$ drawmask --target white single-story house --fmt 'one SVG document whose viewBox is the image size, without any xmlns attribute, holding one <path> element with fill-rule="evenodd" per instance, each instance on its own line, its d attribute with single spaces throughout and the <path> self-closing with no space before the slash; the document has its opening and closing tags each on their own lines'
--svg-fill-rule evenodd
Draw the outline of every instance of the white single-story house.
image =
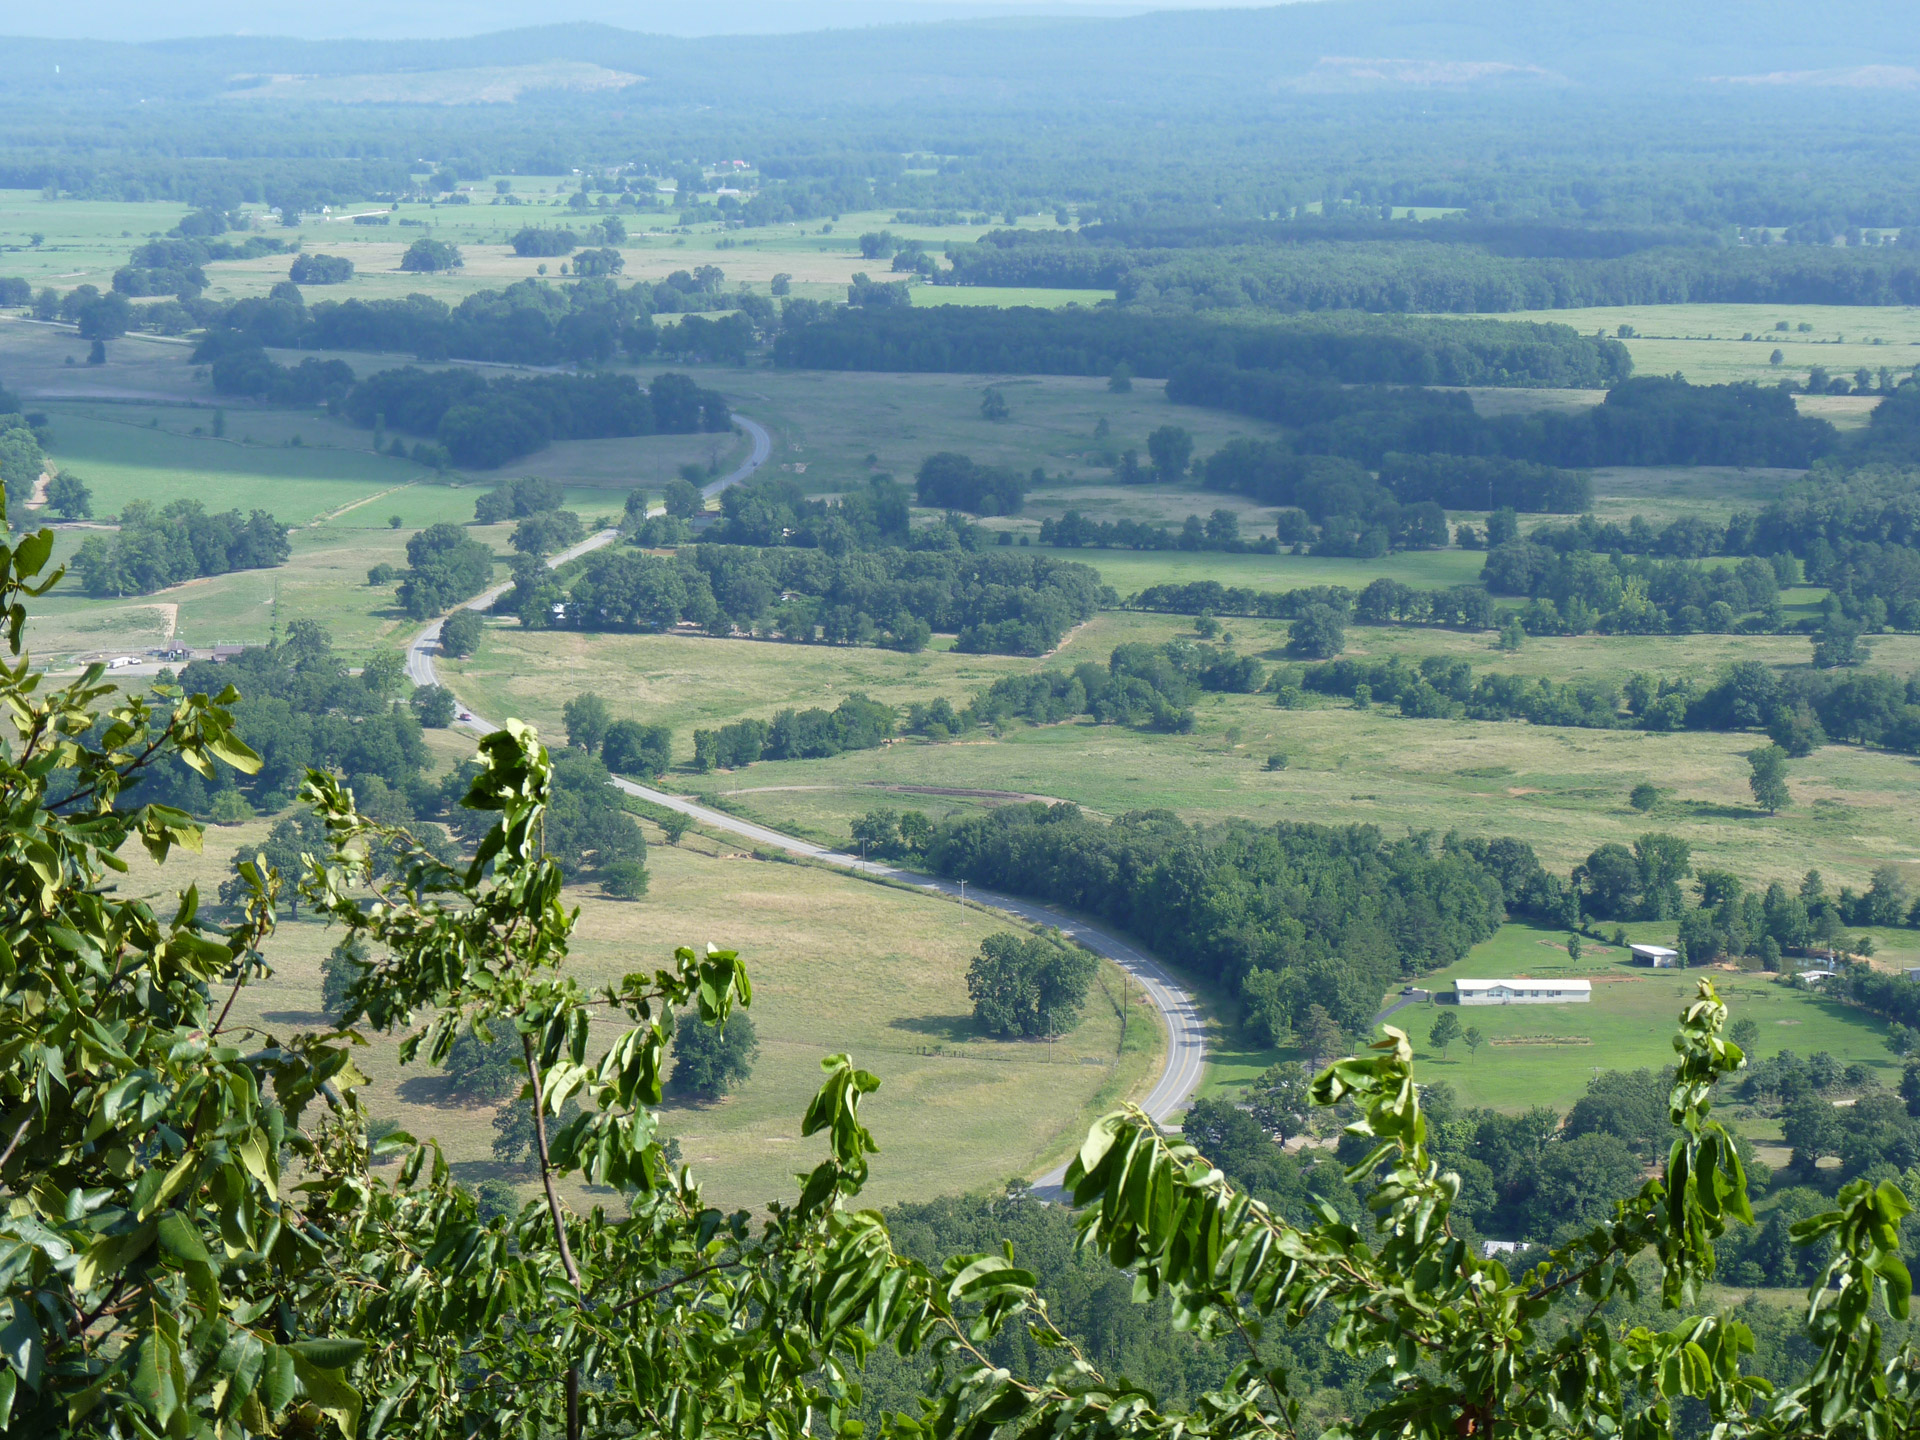
<svg viewBox="0 0 1920 1440">
<path fill-rule="evenodd" d="M 1586 980 L 1563 979 L 1541 980 L 1521 978 L 1505 980 L 1455 980 L 1456 1002 L 1462 1006 L 1481 1005 L 1585 1003 L 1591 1000 L 1591 983 Z"/>
<path fill-rule="evenodd" d="M 1658 945 L 1636 943 L 1629 945 L 1633 963 L 1658 968 L 1677 968 L 1679 964 L 1679 956 L 1676 950 Z"/>
</svg>

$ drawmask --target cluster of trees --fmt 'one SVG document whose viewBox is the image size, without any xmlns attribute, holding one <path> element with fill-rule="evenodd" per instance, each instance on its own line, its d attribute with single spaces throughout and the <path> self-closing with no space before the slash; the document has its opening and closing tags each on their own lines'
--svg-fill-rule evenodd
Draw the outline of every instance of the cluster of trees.
<svg viewBox="0 0 1920 1440">
<path fill-rule="evenodd" d="M 864 693 L 854 693 L 830 711 L 818 708 L 780 710 L 770 722 L 748 719 L 710 730 L 695 729 L 694 738 L 694 766 L 704 772 L 717 768 L 737 769 L 761 760 L 827 758 L 851 750 L 876 749 L 892 736 L 897 719 L 894 708 L 869 699 Z"/>
<path fill-rule="evenodd" d="M 917 502 L 924 506 L 965 511 L 982 515 L 1010 515 L 1018 513 L 1024 502 L 1027 483 L 1012 467 L 1001 465 L 981 465 L 962 453 L 942 452 L 927 457 L 916 472 Z"/>
<path fill-rule="evenodd" d="M 409 567 L 399 585 L 398 598 L 409 617 L 420 621 L 445 612 L 476 595 L 491 583 L 494 552 L 453 522 L 438 522 L 409 537 L 406 547 Z"/>
<path fill-rule="evenodd" d="M 296 285 L 328 285 L 345 283 L 354 277 L 354 262 L 345 257 L 303 253 L 295 258 L 289 270 L 289 280 Z"/>
<path fill-rule="evenodd" d="M 1688 303 L 1911 304 L 1920 296 L 1920 265 L 1910 253 L 1784 245 L 1724 248 L 1708 233 L 1491 221 L 1477 217 L 1421 223 L 1307 219 L 1210 223 L 1107 223 L 1073 232 L 993 231 L 970 246 L 949 247 L 944 284 L 1113 289 L 1122 303 L 1163 314 L 1249 307 L 1285 311 L 1451 312 L 1480 314 L 1524 310 Z"/>
<path fill-rule="evenodd" d="M 763 473 L 725 490 L 721 496 L 721 517 L 706 534 L 711 543 L 745 546 L 800 546 L 842 556 L 850 551 L 909 545 L 911 497 L 907 489 L 884 472 L 871 475 L 864 489 L 855 489 L 831 501 L 809 498 L 797 480 Z M 639 543 L 684 543 L 678 530 L 669 542 L 665 526 L 637 539 Z M 676 520 L 670 496 L 668 517 L 655 517 Z M 943 538 L 954 532 L 945 526 Z"/>
<path fill-rule="evenodd" d="M 72 566 L 88 594 L 100 596 L 148 593 L 200 577 L 282 565 L 291 554 L 286 529 L 266 511 L 208 513 L 197 500 L 179 499 L 158 507 L 145 500 L 128 501 L 121 510 L 119 529 L 112 535 L 90 534 L 73 557 Z"/>
<path fill-rule="evenodd" d="M 1038 543 L 1061 548 L 1204 551 L 1275 554 L 1280 545 L 1276 536 L 1242 537 L 1239 516 L 1233 511 L 1218 507 L 1204 519 L 1191 513 L 1177 531 L 1164 525 L 1125 519 L 1117 521 L 1092 521 L 1071 508 L 1057 519 L 1043 518 Z"/>
<path fill-rule="evenodd" d="M 1266 249 L 1227 247 L 1211 250 L 1138 254 L 1116 290 L 1123 303 L 1173 310 L 1256 307 L 1290 311 L 1354 308 L 1373 311 L 1478 313 L 1617 305 L 1703 303 L 1839 304 L 1911 304 L 1920 291 L 1920 263 L 1902 253 L 1791 247 L 1661 249 L 1610 259 L 1495 256 L 1460 246 L 1415 245 L 1358 248 L 1339 244 Z"/>
<path fill-rule="evenodd" d="M 356 377 L 347 362 L 306 357 L 290 367 L 273 360 L 263 348 L 227 333 L 205 338 L 193 354 L 196 363 L 210 362 L 210 383 L 217 394 L 258 399 L 277 406 L 309 406 L 322 403 L 337 406 L 355 386 Z"/>
<path fill-rule="evenodd" d="M 1173 614 L 1242 616 L 1273 619 L 1295 619 L 1314 607 L 1328 608 L 1343 620 L 1362 618 L 1371 623 L 1431 624 L 1451 628 L 1482 630 L 1494 625 L 1496 607 L 1487 591 L 1479 585 L 1463 585 L 1427 591 L 1382 578 L 1357 593 L 1344 586 L 1317 586 L 1275 591 L 1203 581 L 1157 584 L 1139 592 L 1126 601 L 1129 608 Z"/>
<path fill-rule="evenodd" d="M 420 775 L 430 761 L 415 710 L 405 702 L 404 662 L 398 651 L 382 652 L 356 675 L 333 648 L 330 634 L 314 621 L 298 620 L 289 624 L 285 638 L 266 646 L 249 648 L 219 663 L 197 659 L 181 669 L 177 682 L 187 693 L 219 694 L 232 684 L 244 697 L 232 707 L 236 727 L 262 761 L 252 775 L 218 770 L 219 783 L 171 760 L 149 771 L 136 794 L 137 803 L 167 803 L 200 815 L 214 814 L 219 793 L 236 793 L 260 810 L 277 811 L 290 803 L 308 766 L 331 769 L 347 777 L 362 805 L 396 822 L 441 811 L 448 802 Z"/>
<path fill-rule="evenodd" d="M 878 549 L 836 556 L 817 549 L 746 547 L 702 544 L 669 558 L 624 551 L 595 553 L 566 593 L 563 613 L 554 619 L 541 591 L 509 600 L 524 620 L 581 629 L 665 629 L 688 621 L 717 634 L 748 633 L 797 641 L 842 644 L 878 643 L 909 649 L 923 647 L 932 631 L 958 632 L 958 649 L 976 653 L 1042 654 L 1097 609 L 1106 593 L 1090 567 L 1047 557 L 986 551 Z"/>
<path fill-rule="evenodd" d="M 1530 597 L 1519 619 L 1530 634 L 1581 634 L 1593 629 L 1611 633 L 1723 632 L 1739 628 L 1773 630 L 1780 626 L 1780 573 L 1773 563 L 1754 556 L 1744 559 L 1736 566 L 1710 567 L 1691 560 L 1620 556 L 1587 551 L 1560 552 L 1524 539 L 1494 545 L 1482 570 L 1482 582 L 1491 594 Z"/>
<path fill-rule="evenodd" d="M 1131 812 L 1109 825 L 1089 820 L 1075 806 L 1035 804 L 943 819 L 926 850 L 935 872 L 1067 905 L 1120 924 L 1163 953 L 1177 954 L 1240 997 L 1256 1030 L 1277 1040 L 1291 1036 L 1317 1003 L 1349 1034 L 1368 1030 L 1381 993 L 1398 980 L 1449 963 L 1496 929 L 1508 912 L 1536 901 L 1549 882 L 1529 848 L 1509 841 L 1499 869 L 1452 839 L 1438 848 L 1420 837 L 1387 842 L 1371 827 L 1256 826 L 1242 822 L 1197 828 L 1164 811 Z"/>
<path fill-rule="evenodd" d="M 555 788 L 543 838 L 547 851 L 571 873 L 594 878 L 609 895 L 621 899 L 639 899 L 648 887 L 645 839 L 635 819 L 621 805 L 621 794 L 612 784 L 608 765 L 601 756 L 571 745 L 553 757 Z"/>
<path fill-rule="evenodd" d="M 1432 454 L 1410 455 L 1389 452 L 1380 458 L 1379 481 L 1403 504 L 1430 502 L 1452 509 L 1570 514 L 1582 512 L 1593 502 L 1591 475 L 1523 460 L 1475 455 Z"/>
<path fill-rule="evenodd" d="M 567 701 L 563 708 L 563 721 L 569 746 L 590 755 L 598 754 L 609 771 L 651 780 L 666 770 L 671 762 L 671 728 L 628 719 L 614 719 L 606 701 L 595 692 L 585 692 Z"/>
<path fill-rule="evenodd" d="M 476 291 L 453 306 L 421 293 L 388 300 L 320 301 L 308 306 L 295 285 L 268 297 L 242 299 L 223 306 L 198 301 L 193 317 L 210 332 L 273 348 L 367 351 L 410 354 L 430 363 L 459 358 L 529 365 L 602 364 L 623 353 L 636 361 L 655 352 L 662 337 L 651 316 L 737 309 L 755 329 L 772 332 L 779 319 L 768 297 L 724 291 L 724 273 L 706 265 L 695 271 L 676 271 L 660 282 L 621 287 L 609 276 L 576 279 L 563 286 L 532 278 L 495 290 Z"/>
<path fill-rule="evenodd" d="M 1726 959 L 1757 961 L 1762 969 L 1781 970 L 1783 956 L 1820 949 L 1848 951 L 1861 942 L 1848 940 L 1842 932 L 1847 925 L 1901 925 L 1914 923 L 1912 896 L 1892 867 L 1878 868 L 1865 895 L 1845 885 L 1832 894 L 1818 871 L 1808 871 L 1796 889 L 1776 880 L 1757 892 L 1736 876 L 1720 870 L 1702 870 L 1697 877 L 1698 905 L 1681 913 L 1677 946 L 1688 964 L 1705 964 Z"/>
<path fill-rule="evenodd" d="M 1098 970 L 1098 960 L 1090 951 L 1040 935 L 1022 937 L 1008 931 L 986 937 L 968 969 L 967 986 L 977 1024 L 989 1034 L 1008 1038 L 1047 1038 L 1068 1033 L 1077 1025 L 1087 991 Z"/>
<path fill-rule="evenodd" d="M 1671 1128 L 1666 1099 L 1672 1084 L 1672 1074 L 1645 1070 L 1607 1072 L 1595 1077 L 1564 1117 L 1541 1105 L 1515 1114 L 1461 1105 L 1447 1082 L 1429 1082 L 1422 1097 L 1435 1137 L 1435 1159 L 1461 1180 L 1457 1214 L 1475 1235 L 1511 1238 L 1543 1245 L 1559 1241 L 1611 1216 L 1609 1196 L 1631 1187 L 1648 1166 L 1657 1163 L 1670 1144 Z M 1362 1153 L 1351 1140 L 1343 1140 L 1336 1153 L 1349 1161 Z M 1451 1010 L 1441 1012 L 1434 1028 L 1457 1021 Z M 1755 1175 L 1764 1184 L 1764 1166 Z"/>
<path fill-rule="evenodd" d="M 490 469 L 540 449 L 555 440 L 675 433 L 726 433 L 733 423 L 725 398 L 679 373 L 663 373 L 643 389 L 634 376 L 605 373 L 489 379 L 461 367 L 432 372 L 410 366 L 377 373 L 354 385 L 341 404 L 345 414 L 357 424 L 434 437 L 456 463 Z"/>
<path fill-rule="evenodd" d="M 1123 364 L 1133 375 L 1165 379 L 1184 366 L 1207 361 L 1235 369 L 1282 370 L 1348 384 L 1448 385 L 1606 388 L 1629 376 L 1632 361 L 1618 340 L 1584 336 L 1562 325 L 1351 314 L 1265 320 L 1257 325 L 1224 325 L 1200 318 L 1108 310 L 951 306 L 809 310 L 789 306 L 773 349 L 776 365 L 805 369 L 1108 376 Z"/>
<path fill-rule="evenodd" d="M 0 485 L 10 511 L 19 515 L 32 497 L 40 477 L 49 467 L 40 442 L 40 433 L 19 410 L 19 398 L 0 386 Z"/>
<path fill-rule="evenodd" d="M 1207 459 L 1201 470 L 1206 488 L 1246 495 L 1263 503 L 1287 507 L 1275 527 L 1277 540 L 1303 543 L 1314 535 L 1308 521 L 1318 526 L 1313 553 L 1374 558 L 1396 549 L 1444 548 L 1451 538 L 1442 506 L 1429 499 L 1404 504 L 1355 460 L 1328 455 L 1296 453 L 1287 442 L 1238 438 Z"/>
<path fill-rule="evenodd" d="M 1839 434 L 1828 421 L 1799 415 L 1790 392 L 1749 382 L 1697 387 L 1678 377 L 1637 377 L 1612 385 L 1603 404 L 1577 411 L 1482 417 L 1465 394 L 1412 387 L 1345 386 L 1319 376 L 1214 363 L 1190 363 L 1177 368 L 1168 380 L 1168 398 L 1254 416 L 1295 430 L 1291 447 L 1303 454 L 1340 455 L 1377 469 L 1389 453 L 1489 456 L 1559 467 L 1686 465 L 1760 465 L 1803 469 L 1839 449 Z"/>
</svg>

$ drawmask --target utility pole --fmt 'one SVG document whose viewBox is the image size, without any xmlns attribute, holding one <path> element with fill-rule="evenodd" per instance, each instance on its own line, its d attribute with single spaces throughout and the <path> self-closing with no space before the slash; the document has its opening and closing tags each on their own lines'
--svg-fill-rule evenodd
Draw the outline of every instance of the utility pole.
<svg viewBox="0 0 1920 1440">
<path fill-rule="evenodd" d="M 965 909 L 965 893 L 966 883 L 963 878 L 959 883 L 960 887 L 959 901 L 961 909 Z"/>
</svg>

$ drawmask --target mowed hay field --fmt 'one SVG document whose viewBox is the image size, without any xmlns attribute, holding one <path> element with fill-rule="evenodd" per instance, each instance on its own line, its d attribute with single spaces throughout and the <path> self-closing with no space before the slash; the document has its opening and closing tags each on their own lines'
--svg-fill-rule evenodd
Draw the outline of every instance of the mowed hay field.
<svg viewBox="0 0 1920 1440">
<path fill-rule="evenodd" d="M 882 1147 L 868 1196 L 879 1203 L 987 1188 L 1041 1172 L 1077 1142 L 1093 1115 L 1150 1085 L 1163 1053 L 1163 1033 L 1134 986 L 1122 1050 L 1120 972 L 1104 964 L 1076 1029 L 1052 1044 L 994 1041 L 975 1032 L 965 971 L 983 937 L 1015 926 L 1003 917 L 817 868 L 759 860 L 696 833 L 677 847 L 649 846 L 650 894 L 641 903 L 608 902 L 590 888 L 570 888 L 568 902 L 583 907 L 568 970 L 590 988 L 669 964 L 674 946 L 737 948 L 750 970 L 761 1053 L 747 1084 L 717 1104 L 668 1102 L 662 1121 L 717 1203 L 730 1207 L 793 1195 L 793 1175 L 818 1161 L 817 1145 L 799 1138 L 799 1120 L 819 1080 L 819 1058 L 845 1050 L 884 1081 L 863 1112 Z M 463 1180 L 498 1178 L 525 1185 L 529 1177 L 491 1159 L 495 1106 L 452 1102 L 437 1068 L 397 1063 L 397 1037 L 375 1037 L 355 1060 L 370 1079 L 366 1101 L 374 1117 L 397 1120 L 413 1135 L 438 1137 Z M 275 1032 L 320 1027 L 320 964 L 339 932 L 307 919 L 284 923 L 266 948 L 277 974 L 245 992 L 235 1014 Z M 160 873 L 140 864 L 124 889 L 178 888 L 195 878 L 210 895 L 235 852 L 259 841 L 265 822 L 210 831 L 203 856 L 183 856 Z M 613 1015 L 594 1027 L 595 1043 L 609 1042 L 622 1026 Z"/>
</svg>

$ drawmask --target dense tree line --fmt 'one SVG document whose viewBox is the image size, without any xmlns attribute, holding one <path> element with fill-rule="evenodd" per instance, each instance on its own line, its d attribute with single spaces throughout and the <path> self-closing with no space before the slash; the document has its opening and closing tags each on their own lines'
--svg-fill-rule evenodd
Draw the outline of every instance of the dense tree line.
<svg viewBox="0 0 1920 1440">
<path fill-rule="evenodd" d="M 1414 455 L 1387 453 L 1380 458 L 1379 481 L 1403 504 L 1431 502 L 1449 509 L 1483 510 L 1510 509 L 1517 512 L 1570 514 L 1584 511 L 1592 502 L 1592 480 L 1588 474 L 1520 460 L 1474 455 L 1436 454 Z"/>
<path fill-rule="evenodd" d="M 396 299 L 305 302 L 298 292 L 197 307 L 195 317 L 211 334 L 275 348 L 409 353 L 426 362 L 466 359 L 530 365 L 601 364 L 623 353 L 636 361 L 655 352 L 662 338 L 651 317 L 742 307 L 750 322 L 772 329 L 776 321 L 770 300 L 724 292 L 724 274 L 717 267 L 703 266 L 694 271 L 673 271 L 666 280 L 621 287 L 610 277 L 584 277 L 560 286 L 535 278 L 468 295 L 455 306 L 419 293 Z"/>
<path fill-rule="evenodd" d="M 341 402 L 346 416 L 369 429 L 381 424 L 403 432 L 434 437 L 456 464 L 492 469 L 559 440 L 674 433 L 726 433 L 732 424 L 725 398 L 674 372 L 658 375 L 645 390 L 632 375 L 604 373 L 488 379 L 474 371 L 457 367 L 433 372 L 410 366 L 377 373 L 357 383 Z"/>
<path fill-rule="evenodd" d="M 765 549 L 703 544 L 666 558 L 627 551 L 596 552 L 566 593 L 563 613 L 554 623 L 578 629 L 667 629 L 686 621 L 718 634 L 744 633 L 833 644 L 881 643 L 911 649 L 925 645 L 930 629 L 959 634 L 958 648 L 973 652 L 1039 654 L 1051 649 L 1070 627 L 1092 616 L 1104 597 L 1097 573 L 1081 564 L 1015 553 L 879 549 L 836 556 L 820 550 L 787 547 Z M 517 595 L 508 604 L 538 624 L 549 607 Z"/>
<path fill-rule="evenodd" d="M 1483 568 L 1482 582 L 1491 594 L 1531 597 L 1518 621 L 1531 634 L 1648 633 L 1777 629 L 1781 621 L 1779 606 L 1780 573 L 1773 563 L 1751 555 L 1734 566 L 1707 566 L 1693 560 L 1622 556 L 1586 551 L 1558 552 L 1522 539 L 1494 545 Z"/>
<path fill-rule="evenodd" d="M 770 722 L 749 719 L 710 730 L 695 730 L 694 766 L 703 772 L 718 768 L 738 769 L 762 759 L 772 760 L 829 758 L 846 751 L 877 748 L 892 736 L 896 719 L 893 708 L 869 699 L 864 693 L 854 693 L 830 711 L 818 708 L 781 710 Z"/>
<path fill-rule="evenodd" d="M 927 457 L 916 472 L 917 502 L 924 506 L 961 510 L 982 515 L 1016 515 L 1023 506 L 1027 481 L 1008 465 L 981 465 L 964 454 L 942 452 Z"/>
<path fill-rule="evenodd" d="M 131 500 L 122 507 L 119 529 L 110 537 L 98 533 L 87 537 L 73 558 L 73 568 L 85 589 L 92 595 L 146 594 L 199 577 L 283 565 L 291 553 L 285 528 L 266 511 L 208 513 L 197 500 L 179 499 L 158 507 L 147 501 Z"/>
<path fill-rule="evenodd" d="M 135 801 L 169 803 L 205 816 L 220 789 L 237 790 L 260 809 L 275 811 L 291 802 L 307 766 L 328 767 L 349 778 L 363 802 L 378 807 L 391 795 L 402 808 L 383 812 L 398 820 L 412 813 L 404 798 L 410 790 L 424 809 L 441 809 L 434 787 L 420 778 L 430 759 L 412 708 L 398 702 L 404 682 L 400 663 L 375 664 L 357 676 L 333 649 L 330 634 L 315 622 L 299 620 L 288 625 L 286 637 L 266 646 L 249 648 L 219 663 L 196 659 L 181 670 L 177 682 L 189 693 L 219 694 L 232 684 L 244 697 L 234 705 L 235 722 L 263 763 L 252 776 L 223 770 L 208 778 L 173 760 L 151 771 L 135 793 Z"/>
<path fill-rule="evenodd" d="M 1276 536 L 1243 537 L 1238 513 L 1223 508 L 1212 511 L 1205 519 L 1191 513 L 1177 530 L 1165 525 L 1127 519 L 1115 521 L 1093 521 L 1070 508 L 1059 517 L 1042 519 L 1038 543 L 1061 548 L 1127 549 L 1153 551 L 1209 551 L 1274 554 L 1280 546 Z M 1002 532 L 1007 538 L 1001 543 L 1011 543 L 1011 532 Z"/>
<path fill-rule="evenodd" d="M 1609 388 L 1604 404 L 1579 411 L 1480 417 L 1465 394 L 1414 388 L 1350 387 L 1295 373 L 1207 363 L 1184 365 L 1169 378 L 1167 397 L 1180 402 L 1216 407 L 1283 425 L 1296 432 L 1291 445 L 1300 453 L 1344 456 L 1377 469 L 1388 453 L 1487 456 L 1579 469 L 1603 465 L 1760 465 L 1803 469 L 1839 448 L 1838 434 L 1827 420 L 1800 416 L 1789 392 L 1748 382 L 1698 387 L 1677 378 L 1639 376 Z"/>
<path fill-rule="evenodd" d="M 1443 509 L 1430 498 L 1404 504 L 1357 461 L 1332 455 L 1295 453 L 1284 440 L 1233 439 L 1200 468 L 1205 488 L 1242 494 L 1261 502 L 1286 507 L 1277 523 L 1276 540 L 1302 543 L 1312 538 L 1313 554 L 1374 558 L 1396 550 L 1441 548 L 1451 539 Z"/>
<path fill-rule="evenodd" d="M 1920 752 L 1920 675 L 1904 681 L 1882 672 L 1777 669 L 1752 661 L 1737 662 L 1710 684 L 1635 672 L 1623 683 L 1592 678 L 1561 682 L 1492 671 L 1475 674 L 1467 660 L 1430 655 L 1413 664 L 1397 656 L 1381 660 L 1346 658 L 1307 668 L 1297 681 L 1303 690 L 1399 706 L 1401 714 L 1414 718 L 1523 719 L 1533 724 L 1598 729 L 1760 731 L 1793 758 L 1829 742 L 1862 744 L 1906 753 Z M 1880 918 L 1849 923 L 1896 923 Z"/>
<path fill-rule="evenodd" d="M 1121 248 L 1047 236 L 1049 243 L 1008 245 L 995 238 L 951 251 L 953 284 L 1113 289 L 1123 305 L 1168 313 L 1215 309 L 1485 314 L 1509 311 L 1690 303 L 1901 305 L 1920 301 L 1920 256 L 1904 250 L 1823 248 L 1815 246 L 1667 247 L 1607 258 L 1492 254 L 1472 244 L 1433 243 L 1449 235 L 1444 226 L 1433 237 L 1359 244 L 1345 238 L 1281 245 L 1201 245 L 1179 248 Z"/>
<path fill-rule="evenodd" d="M 1628 377 L 1632 361 L 1619 341 L 1580 335 L 1569 327 L 1551 324 L 1339 315 L 1238 324 L 1106 310 L 934 306 L 905 309 L 850 308 L 813 311 L 790 306 L 773 349 L 777 365 L 808 369 L 1107 376 L 1122 363 L 1135 375 L 1163 379 L 1188 364 L 1211 363 L 1235 369 L 1282 370 L 1349 384 L 1562 386 L 1604 388 Z"/>
<path fill-rule="evenodd" d="M 1549 882 L 1529 849 L 1519 846 L 1509 873 L 1501 873 L 1455 842 L 1437 848 L 1419 837 L 1386 843 L 1371 827 L 1332 828 L 1302 825 L 1193 827 L 1164 811 L 1135 812 L 1108 825 L 1091 821 L 1070 805 L 1032 804 L 940 821 L 927 852 L 935 872 L 1071 906 L 1120 924 L 1163 953 L 1185 955 L 1193 968 L 1241 997 L 1256 1028 L 1276 1038 L 1290 1036 L 1317 1003 L 1348 1031 L 1366 1030 L 1388 985 L 1450 962 L 1502 924 L 1508 903 L 1519 909 Z"/>
<path fill-rule="evenodd" d="M 1382 578 L 1358 593 L 1341 586 L 1317 586 L 1278 591 L 1223 585 L 1212 580 L 1148 586 L 1125 602 L 1131 608 L 1172 614 L 1235 616 L 1294 620 L 1316 605 L 1329 608 L 1343 619 L 1360 618 L 1372 623 L 1432 624 L 1453 628 L 1484 630 L 1495 624 L 1495 605 L 1482 586 L 1466 585 L 1437 589 L 1420 589 Z M 1359 608 L 1365 596 L 1365 613 Z"/>
</svg>

